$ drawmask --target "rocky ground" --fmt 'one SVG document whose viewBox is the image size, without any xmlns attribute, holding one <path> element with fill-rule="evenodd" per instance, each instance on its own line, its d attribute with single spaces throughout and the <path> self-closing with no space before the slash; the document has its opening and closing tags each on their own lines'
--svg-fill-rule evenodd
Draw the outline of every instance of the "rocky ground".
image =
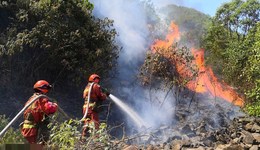
<svg viewBox="0 0 260 150">
<path fill-rule="evenodd" d="M 260 118 L 248 117 L 242 117 L 234 118 L 228 126 L 224 126 L 214 131 L 210 129 L 210 125 L 203 122 L 197 126 L 193 124 L 188 124 L 182 127 L 177 127 L 178 131 L 174 128 L 165 126 L 163 126 L 157 130 L 150 134 L 139 136 L 139 140 L 144 142 L 143 146 L 141 143 L 137 145 L 125 144 L 118 145 L 119 150 L 121 148 L 125 150 L 256 150 L 260 149 Z M 161 142 L 166 134 L 170 134 L 173 136 L 166 136 L 169 138 L 165 142 Z"/>
<path fill-rule="evenodd" d="M 231 104 L 226 103 L 222 101 L 215 101 L 213 104 L 212 101 L 206 100 L 207 101 L 192 102 L 194 103 L 187 108 L 187 103 L 180 103 L 176 105 L 173 121 L 170 125 L 162 125 L 156 129 L 146 129 L 142 132 L 127 139 L 123 142 L 118 143 L 115 149 L 132 150 L 256 150 L 260 149 L 260 118 L 247 116 L 242 112 L 240 108 L 236 107 Z"/>
</svg>

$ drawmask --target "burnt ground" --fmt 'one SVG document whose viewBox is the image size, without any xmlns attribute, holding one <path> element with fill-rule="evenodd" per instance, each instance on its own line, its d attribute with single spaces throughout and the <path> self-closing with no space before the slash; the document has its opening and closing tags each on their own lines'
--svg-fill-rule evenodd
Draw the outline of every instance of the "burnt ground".
<svg viewBox="0 0 260 150">
<path fill-rule="evenodd" d="M 123 144 L 119 146 L 126 150 L 146 149 L 153 150 L 214 150 L 216 149 L 221 150 L 258 150 L 260 147 L 260 118 L 248 117 L 244 117 L 233 118 L 230 124 L 221 127 L 216 130 L 210 129 L 211 125 L 209 125 L 207 121 L 203 122 L 197 125 L 193 124 L 188 124 L 179 126 L 171 127 L 163 126 L 156 130 L 150 134 L 139 136 L 139 140 L 143 140 L 147 143 L 143 145 L 131 145 Z M 160 141 L 168 134 L 170 134 L 173 136 L 167 136 L 168 138 L 164 142 Z"/>
<path fill-rule="evenodd" d="M 260 118 L 247 116 L 242 112 L 240 108 L 220 99 L 206 99 L 203 97 L 199 97 L 190 104 L 190 100 L 183 101 L 176 103 L 175 114 L 173 118 L 173 122 L 169 125 L 162 125 L 158 128 L 154 129 L 144 129 L 144 131 L 132 136 L 127 139 L 125 143 L 118 144 L 118 149 L 131 150 L 216 150 L 256 150 L 260 149 Z"/>
<path fill-rule="evenodd" d="M 234 106 L 226 104 L 228 106 L 223 106 L 226 102 L 220 101 L 211 106 L 207 104 L 205 106 L 198 104 L 194 105 L 189 108 L 179 105 L 174 116 L 174 122 L 170 125 L 162 125 L 158 128 L 154 129 L 144 129 L 144 131 L 127 138 L 125 143 L 116 144 L 118 149 L 131 150 L 216 150 L 256 150 L 260 149 L 260 118 L 248 116 L 242 113 L 240 109 Z"/>
</svg>

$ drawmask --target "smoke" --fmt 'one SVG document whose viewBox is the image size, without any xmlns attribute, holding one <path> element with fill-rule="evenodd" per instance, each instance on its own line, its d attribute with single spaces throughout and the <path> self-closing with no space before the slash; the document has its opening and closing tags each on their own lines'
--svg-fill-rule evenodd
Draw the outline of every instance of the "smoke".
<svg viewBox="0 0 260 150">
<path fill-rule="evenodd" d="M 94 6 L 95 6 L 94 10 L 94 14 L 101 18 L 103 17 L 107 17 L 110 19 L 115 20 L 114 25 L 116 29 L 119 34 L 119 38 L 118 40 L 123 46 L 123 51 L 120 55 L 119 62 L 130 63 L 139 60 L 143 57 L 145 49 L 145 45 L 149 34 L 146 25 L 146 19 L 144 14 L 144 10 L 141 7 L 138 1 L 134 0 L 112 0 L 108 1 L 100 0 L 93 0 Z"/>
<path fill-rule="evenodd" d="M 143 7 L 139 0 L 111 0 L 107 1 L 101 0 L 90 0 L 94 5 L 94 15 L 100 18 L 108 17 L 110 19 L 114 20 L 114 26 L 119 34 L 117 41 L 123 48 L 119 56 L 118 64 L 118 74 L 116 78 L 112 83 L 114 87 L 113 88 L 113 94 L 119 98 L 127 102 L 129 106 L 133 108 L 150 127 L 155 127 L 160 125 L 164 123 L 168 123 L 173 114 L 169 107 L 173 106 L 172 101 L 174 100 L 164 99 L 166 93 L 162 91 L 153 91 L 142 88 L 137 78 L 138 73 L 140 66 L 145 61 L 145 55 L 147 50 L 151 44 L 151 40 L 149 36 L 149 32 L 147 24 L 147 17 Z M 127 119 L 127 125 L 129 126 L 136 127 L 133 121 L 128 116 L 122 117 Z M 162 101 L 165 100 L 165 101 L 162 105 Z M 152 104 L 151 101 L 155 101 Z M 168 108 L 164 108 L 165 105 Z"/>
<path fill-rule="evenodd" d="M 185 101 L 175 100 L 172 92 L 158 90 L 151 88 L 143 88 L 137 78 L 140 66 L 142 65 L 145 59 L 145 55 L 147 50 L 152 43 L 153 42 L 149 35 L 147 15 L 139 0 L 90 0 L 94 5 L 94 15 L 100 18 L 108 18 L 114 20 L 114 26 L 119 34 L 117 41 L 123 48 L 119 56 L 118 63 L 118 73 L 115 79 L 111 82 L 113 86 L 112 88 L 112 94 L 121 100 L 134 110 L 143 120 L 148 125 L 147 128 L 155 128 L 160 126 L 174 123 L 175 117 L 176 116 L 175 111 L 176 102 L 181 103 Z M 198 99 L 201 103 L 200 106 L 196 105 L 187 108 L 188 104 L 184 104 L 183 108 L 190 109 L 187 110 L 190 121 L 196 121 L 207 108 L 205 115 L 207 118 L 210 111 L 212 114 L 213 118 L 218 118 L 213 116 L 219 112 L 227 113 L 221 108 L 215 108 L 215 104 L 213 104 L 213 100 L 209 100 L 208 98 L 201 97 L 195 100 L 187 100 L 198 105 Z M 121 119 L 120 121 L 126 122 L 126 126 L 130 129 L 136 129 L 137 131 L 141 131 L 131 118 L 118 109 L 115 113 L 111 113 L 112 120 Z M 155 5 L 162 6 L 176 2 L 179 4 L 184 4 L 183 1 L 176 1 L 164 0 L 159 2 L 154 0 Z M 232 107 L 229 103 L 225 108 Z M 223 106 L 222 102 L 219 106 Z M 203 108 L 203 111 L 198 109 Z M 231 109 L 233 113 L 233 108 L 231 108 Z M 199 118 L 203 120 L 203 117 Z M 188 99 L 192 97 L 191 95 Z"/>
</svg>

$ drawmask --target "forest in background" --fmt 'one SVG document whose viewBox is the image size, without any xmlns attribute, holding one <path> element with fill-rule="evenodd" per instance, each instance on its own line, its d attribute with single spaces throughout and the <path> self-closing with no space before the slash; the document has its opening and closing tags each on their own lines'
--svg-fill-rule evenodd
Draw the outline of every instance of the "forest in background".
<svg viewBox="0 0 260 150">
<path fill-rule="evenodd" d="M 105 85 L 109 86 L 109 79 L 114 78 L 116 74 L 117 61 L 121 47 L 116 41 L 117 32 L 113 26 L 113 20 L 96 18 L 92 13 L 94 5 L 87 1 L 73 0 L 64 1 L 56 0 L 42 0 L 38 1 L 30 0 L 2 0 L 0 4 L 0 29 L 1 33 L 0 38 L 0 81 L 1 85 L 0 90 L 1 94 L 0 98 L 3 99 L 3 105 L 12 105 L 19 109 L 31 93 L 34 82 L 40 79 L 45 79 L 53 83 L 55 87 L 50 96 L 61 97 L 65 101 L 80 95 L 88 77 L 91 73 L 95 72 L 101 75 L 104 80 Z M 192 9 L 171 5 L 162 11 L 167 17 L 166 23 L 168 26 L 173 19 L 181 28 L 181 30 L 187 30 L 185 37 L 187 38 L 178 44 L 192 43 L 196 47 L 200 47 L 205 48 L 206 54 L 207 64 L 213 68 L 218 77 L 234 87 L 239 93 L 245 97 L 248 113 L 258 116 L 260 115 L 259 101 L 260 95 L 260 31 L 259 16 L 260 6 L 259 1 L 255 0 L 242 1 L 240 0 L 233 0 L 232 2 L 222 5 L 218 10 L 215 16 L 211 18 L 203 14 Z M 144 2 L 143 6 L 150 15 L 149 21 L 151 36 L 155 39 L 159 39 L 164 36 L 165 31 L 153 33 L 151 31 L 160 30 L 160 26 L 164 26 L 154 10 L 151 4 Z M 167 69 L 163 70 L 159 67 L 154 71 L 161 74 L 152 74 L 163 84 L 172 83 L 169 87 L 180 84 L 175 71 L 171 72 Z M 164 59 L 155 60 L 149 62 L 168 66 Z M 5 113 L 8 109 L 1 108 L 1 113 Z M 180 18 L 171 14 L 183 14 Z M 184 59 L 192 59 L 190 58 L 183 55 Z M 81 107 L 81 102 L 76 106 Z M 1 119 L 4 125 L 6 121 Z M 23 101 L 18 101 L 18 99 L 23 99 Z"/>
</svg>

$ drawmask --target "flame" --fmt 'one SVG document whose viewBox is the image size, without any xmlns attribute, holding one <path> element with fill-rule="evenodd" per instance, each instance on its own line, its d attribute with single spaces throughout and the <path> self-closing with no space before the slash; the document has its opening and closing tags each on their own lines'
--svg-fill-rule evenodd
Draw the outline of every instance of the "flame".
<svg viewBox="0 0 260 150">
<path fill-rule="evenodd" d="M 173 43 L 175 41 L 179 41 L 180 37 L 180 34 L 178 26 L 172 22 L 170 25 L 169 29 L 169 33 L 170 34 L 166 35 L 166 37 L 165 41 L 161 40 L 156 40 L 154 44 L 153 44 L 151 49 L 152 49 L 154 53 L 156 50 L 157 49 L 166 49 L 170 47 Z"/>
<path fill-rule="evenodd" d="M 196 49 L 192 48 L 191 51 L 195 59 L 193 63 L 197 66 L 199 72 L 197 77 L 193 80 L 189 81 L 186 86 L 189 89 L 198 93 L 208 93 L 214 97 L 218 97 L 223 99 L 235 105 L 243 107 L 244 103 L 243 99 L 239 96 L 233 88 L 222 81 L 219 81 L 217 77 L 214 74 L 211 68 L 206 66 L 205 67 L 204 54 L 204 50 L 202 49 Z M 179 74 L 183 77 L 189 77 L 191 74 L 190 70 L 189 70 L 185 64 L 185 62 L 179 63 L 178 64 L 178 59 L 173 56 L 169 55 L 169 50 L 173 49 L 169 49 L 172 45 L 174 42 L 178 42 L 180 39 L 180 34 L 178 26 L 172 22 L 169 28 L 169 32 L 166 37 L 164 41 L 162 40 L 156 40 L 155 42 L 151 47 L 152 51 L 158 53 L 163 54 L 163 56 L 171 60 L 172 60 L 172 62 L 176 67 Z"/>
</svg>

